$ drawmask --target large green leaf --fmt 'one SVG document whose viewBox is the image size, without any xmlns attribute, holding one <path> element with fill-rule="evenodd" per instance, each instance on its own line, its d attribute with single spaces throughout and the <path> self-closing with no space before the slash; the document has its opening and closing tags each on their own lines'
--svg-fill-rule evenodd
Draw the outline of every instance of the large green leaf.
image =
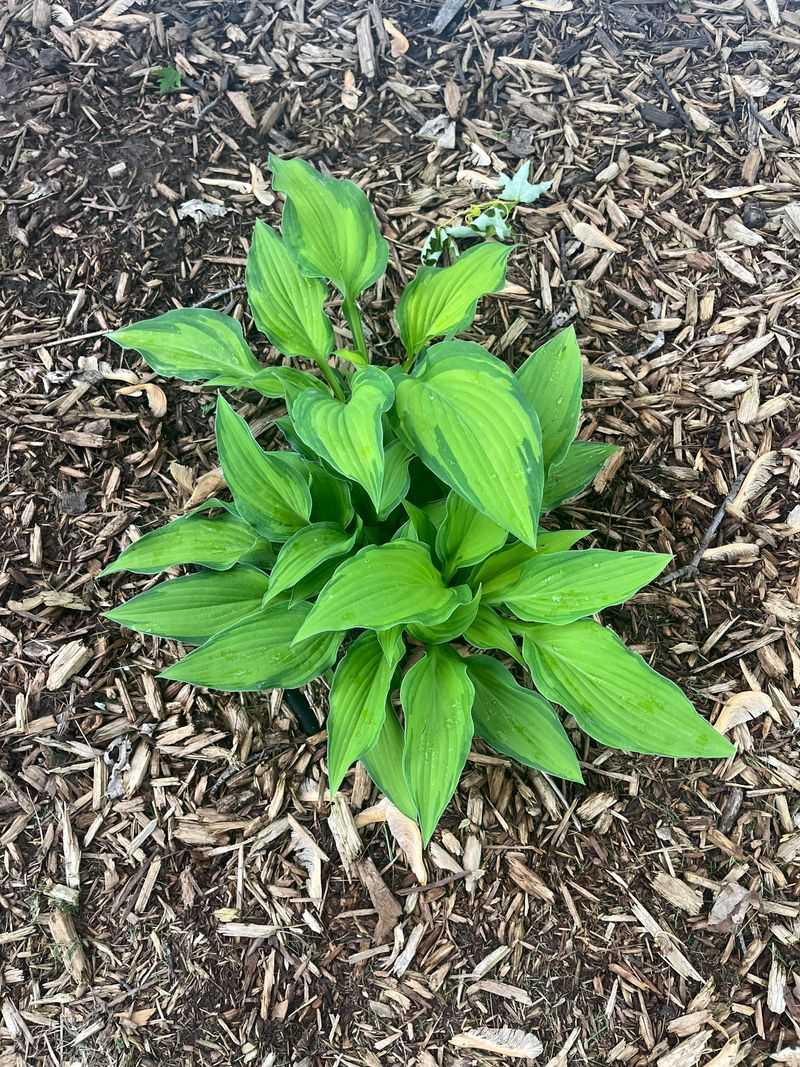
<svg viewBox="0 0 800 1067">
<path fill-rule="evenodd" d="M 536 550 L 526 545 L 517 543 L 506 546 L 484 560 L 471 574 L 470 583 L 473 587 L 482 586 L 483 603 L 502 603 L 506 594 L 514 589 L 524 564 L 540 555 L 565 551 L 583 537 L 588 535 L 589 531 L 582 530 L 545 531 L 539 530 Z"/>
<path fill-rule="evenodd" d="M 268 585 L 267 576 L 260 570 L 247 566 L 235 566 L 227 571 L 202 571 L 161 583 L 106 613 L 105 617 L 138 632 L 176 639 L 188 644 L 201 644 L 216 633 L 237 622 L 259 609 Z"/>
<path fill-rule="evenodd" d="M 590 620 L 583 620 L 563 626 L 541 625 L 527 627 L 523 641 L 523 653 L 538 690 L 547 698 L 563 707 L 574 716 L 581 728 L 604 745 L 629 751 L 677 757 L 727 757 L 733 753 L 734 747 L 698 713 L 676 685 L 656 672 L 637 654 L 631 652 L 613 632 Z"/>
<path fill-rule="evenodd" d="M 475 690 L 472 712 L 475 734 L 485 740 L 493 749 L 525 765 L 576 782 L 583 781 L 576 755 L 562 724 L 551 705 L 540 695 L 518 685 L 510 671 L 492 657 L 474 655 L 466 660 L 469 676 Z"/>
<path fill-rule="evenodd" d="M 297 632 L 309 613 L 311 605 L 278 603 L 269 605 L 219 633 L 184 658 L 162 672 L 161 677 L 223 691 L 257 691 L 274 687 L 296 688 L 318 676 L 334 662 L 342 637 L 342 633 L 328 633 L 295 643 Z"/>
<path fill-rule="evenodd" d="M 286 196 L 282 223 L 283 237 L 294 253 L 306 275 L 329 278 L 348 300 L 353 300 L 384 273 L 388 257 L 388 246 L 381 234 L 372 208 L 363 191 L 351 181 L 332 179 L 321 174 L 302 159 L 285 160 L 270 154 L 269 164 L 273 174 L 273 188 Z"/>
<path fill-rule="evenodd" d="M 233 383 L 244 382 L 262 368 L 245 342 L 240 323 L 231 317 L 207 308 L 184 308 L 170 311 L 154 318 L 130 325 L 106 335 L 123 348 L 136 350 L 152 369 L 164 376 L 189 381 L 211 379 L 223 375 Z"/>
<path fill-rule="evenodd" d="M 470 600 L 457 606 L 450 616 L 442 622 L 431 626 L 409 625 L 409 633 L 418 641 L 428 645 L 450 642 L 463 634 L 472 624 L 479 609 L 481 597 L 479 589 Z"/>
<path fill-rule="evenodd" d="M 307 522 L 311 511 L 311 496 L 309 488 L 309 475 L 306 461 L 295 454 L 286 452 L 265 452 L 255 440 L 247 424 L 220 394 L 218 398 L 216 418 L 216 435 L 219 458 L 225 480 L 233 495 L 238 511 L 262 536 L 272 541 L 284 541 Z"/>
<path fill-rule="evenodd" d="M 355 640 L 338 664 L 331 686 L 327 724 L 328 740 L 328 776 L 331 795 L 337 791 L 350 766 L 375 744 L 381 732 L 386 715 L 386 705 L 397 659 L 387 660 L 375 634 L 368 631 Z"/>
<path fill-rule="evenodd" d="M 489 606 L 482 603 L 479 608 L 473 621 L 463 634 L 468 643 L 478 648 L 486 650 L 498 650 L 504 652 L 521 664 L 523 661 L 512 632 L 503 618 Z"/>
<path fill-rule="evenodd" d="M 538 555 L 524 564 L 514 585 L 504 596 L 504 602 L 512 613 L 522 620 L 562 625 L 593 614 L 611 605 L 623 603 L 655 578 L 672 559 L 671 555 L 647 552 L 590 550 L 569 551 Z"/>
<path fill-rule="evenodd" d="M 328 293 L 326 286 L 317 278 L 311 278 L 302 273 L 296 259 L 286 244 L 272 228 L 257 219 L 255 225 L 246 268 L 246 283 L 249 301 L 257 326 L 281 352 L 289 356 L 305 356 L 320 362 L 328 357 L 334 346 L 333 329 L 323 309 Z"/>
<path fill-rule="evenodd" d="M 396 388 L 396 408 L 400 429 L 416 453 L 435 474 L 482 513 L 526 543 L 535 547 L 543 481 L 541 439 L 537 416 L 523 396 L 520 386 L 505 364 L 474 343 L 450 341 L 432 346 L 413 375 L 398 382 Z"/>
<path fill-rule="evenodd" d="M 468 676 L 465 660 L 446 645 L 434 645 L 404 676 L 400 693 L 405 719 L 405 742 L 403 756 L 403 771 L 417 810 L 424 841 L 428 843 L 444 810 L 453 795 L 470 749 L 473 732 L 471 711 L 474 695 L 474 687 Z"/>
<path fill-rule="evenodd" d="M 459 568 L 478 563 L 503 546 L 507 539 L 506 530 L 484 515 L 456 492 L 448 494 L 445 517 L 437 532 L 436 541 L 436 553 L 442 564 L 444 576 L 447 581 Z"/>
<path fill-rule="evenodd" d="M 481 297 L 501 289 L 505 281 L 506 262 L 513 246 L 486 241 L 465 252 L 450 267 L 422 267 L 403 291 L 395 313 L 402 341 L 407 353 L 415 355 L 433 338 L 468 328 L 474 316 L 476 303 Z"/>
<path fill-rule="evenodd" d="M 227 512 L 214 519 L 199 515 L 184 516 L 143 536 L 128 547 L 102 571 L 101 577 L 124 570 L 146 574 L 154 574 L 173 566 L 185 564 L 195 564 L 215 570 L 226 570 L 263 544 L 255 530 L 236 516 Z"/>
<path fill-rule="evenodd" d="M 382 727 L 375 744 L 360 757 L 370 777 L 381 792 L 404 814 L 410 818 L 416 819 L 417 814 L 415 805 L 403 773 L 403 761 L 404 731 L 391 707 L 387 707 Z"/>
<path fill-rule="evenodd" d="M 356 372 L 351 381 L 352 392 L 349 401 L 344 403 L 335 398 L 307 390 L 296 398 L 292 404 L 291 413 L 295 431 L 304 443 L 338 471 L 363 487 L 377 510 L 380 506 L 384 467 L 382 415 L 391 407 L 394 391 L 391 379 L 378 367 L 368 367 Z"/>
<path fill-rule="evenodd" d="M 321 592 L 308 618 L 298 634 L 298 639 L 331 630 L 359 628 L 382 630 L 411 622 L 432 625 L 447 619 L 458 604 L 472 598 L 467 586 L 447 588 L 439 572 L 432 564 L 428 550 L 421 544 L 406 540 L 398 540 L 381 545 L 369 545 L 341 564 Z"/>
<path fill-rule="evenodd" d="M 380 520 L 385 520 L 407 495 L 410 484 L 409 464 L 413 456 L 402 441 L 396 440 L 384 448 L 384 471 L 379 506 L 377 513 Z"/>
<path fill-rule="evenodd" d="M 577 431 L 580 416 L 583 373 L 581 355 L 576 339 L 574 327 L 570 326 L 560 332 L 535 351 L 517 371 L 516 376 L 527 398 L 537 412 L 540 420 L 545 467 L 556 464 L 564 459 Z"/>
<path fill-rule="evenodd" d="M 542 503 L 542 513 L 549 512 L 563 502 L 576 496 L 595 478 L 612 454 L 618 451 L 618 446 L 607 445 L 588 442 L 576 441 L 570 445 L 563 462 L 549 468 L 545 482 Z"/>
<path fill-rule="evenodd" d="M 354 546 L 357 534 L 349 534 L 334 523 L 314 523 L 296 532 L 281 547 L 269 578 L 269 590 L 265 598 L 266 603 L 294 585 L 326 561 L 348 554 Z"/>
</svg>

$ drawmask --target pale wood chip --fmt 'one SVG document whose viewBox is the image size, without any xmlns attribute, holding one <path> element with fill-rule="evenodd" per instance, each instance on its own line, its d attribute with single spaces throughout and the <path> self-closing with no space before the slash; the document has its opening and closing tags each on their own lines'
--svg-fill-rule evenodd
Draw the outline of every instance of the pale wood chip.
<svg viewBox="0 0 800 1067">
<path fill-rule="evenodd" d="M 458 1048 L 473 1049 L 493 1053 L 507 1058 L 534 1059 L 540 1055 L 544 1046 L 534 1034 L 520 1030 L 508 1028 L 481 1027 L 456 1035 L 450 1039 L 450 1044 Z"/>
</svg>

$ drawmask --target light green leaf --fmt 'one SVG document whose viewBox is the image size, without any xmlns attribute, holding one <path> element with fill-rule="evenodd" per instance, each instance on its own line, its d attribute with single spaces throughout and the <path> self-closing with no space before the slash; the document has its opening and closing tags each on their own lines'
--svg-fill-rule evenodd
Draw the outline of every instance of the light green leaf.
<svg viewBox="0 0 800 1067">
<path fill-rule="evenodd" d="M 475 734 L 483 739 L 496 751 L 525 765 L 572 781 L 583 782 L 577 757 L 564 728 L 551 705 L 540 695 L 518 685 L 511 673 L 494 658 L 474 655 L 466 660 L 467 669 L 475 690 L 472 712 Z"/>
<path fill-rule="evenodd" d="M 402 292 L 396 313 L 400 336 L 407 353 L 415 355 L 433 338 L 468 328 L 474 316 L 476 303 L 483 296 L 502 289 L 505 281 L 506 262 L 513 247 L 490 241 L 486 241 L 465 252 L 450 267 L 422 267 Z"/>
<path fill-rule="evenodd" d="M 466 342 L 444 342 L 431 347 L 415 374 L 396 385 L 396 409 L 401 432 L 424 463 L 442 480 L 486 516 L 530 546 L 535 546 L 543 480 L 541 439 L 537 416 L 527 403 L 514 376 L 504 364 L 477 345 Z"/>
<path fill-rule="evenodd" d="M 470 749 L 473 732 L 471 711 L 474 695 L 474 687 L 468 676 L 466 662 L 446 645 L 434 645 L 404 676 L 400 693 L 405 719 L 405 742 L 403 754 L 404 775 L 416 807 L 425 845 L 429 842 L 441 815 L 453 795 Z"/>
<path fill-rule="evenodd" d="M 105 617 L 138 632 L 179 640 L 188 644 L 201 644 L 216 633 L 259 609 L 268 585 L 267 576 L 260 570 L 247 566 L 235 566 L 226 572 L 203 571 L 163 582 L 106 613 Z"/>
<path fill-rule="evenodd" d="M 505 593 L 504 601 L 508 609 L 519 618 L 526 621 L 562 625 L 596 613 L 609 606 L 623 603 L 655 578 L 672 559 L 672 555 L 649 552 L 590 550 L 569 551 L 538 555 L 524 564 L 513 587 Z"/>
<path fill-rule="evenodd" d="M 332 179 L 321 174 L 302 159 L 284 160 L 270 154 L 269 164 L 273 174 L 273 188 L 286 196 L 282 222 L 283 236 L 307 275 L 328 278 L 348 300 L 353 300 L 384 273 L 388 258 L 388 246 L 381 234 L 372 208 L 363 191 L 351 181 Z"/>
<path fill-rule="evenodd" d="M 361 756 L 361 760 L 373 782 L 398 810 L 411 819 L 416 819 L 417 815 L 416 808 L 403 774 L 402 764 L 403 760 L 404 732 L 392 708 L 387 706 L 385 718 L 377 740 L 373 746 Z"/>
<path fill-rule="evenodd" d="M 357 533 L 349 534 L 333 523 L 316 523 L 297 531 L 281 547 L 269 578 L 269 590 L 265 598 L 266 603 L 304 578 L 326 561 L 348 554 L 355 544 Z"/>
<path fill-rule="evenodd" d="M 541 428 L 545 468 L 559 463 L 564 459 L 577 431 L 580 416 L 583 375 L 582 360 L 574 329 L 572 325 L 560 332 L 535 351 L 515 373 L 526 397 L 538 414 Z"/>
<path fill-rule="evenodd" d="M 448 588 L 432 563 L 427 549 L 421 544 L 405 540 L 396 540 L 383 545 L 371 545 L 361 549 L 354 557 L 343 562 L 322 591 L 309 616 L 298 635 L 298 640 L 330 630 L 359 628 L 381 630 L 413 622 L 429 626 L 441 622 L 451 614 L 459 603 L 471 598 L 472 594 L 466 586 Z"/>
<path fill-rule="evenodd" d="M 405 646 L 402 635 L 403 627 L 398 625 L 389 629 L 376 632 L 376 636 L 384 655 L 385 659 L 390 662 L 399 663 L 405 654 Z"/>
<path fill-rule="evenodd" d="M 569 550 L 578 540 L 588 535 L 589 531 L 582 530 L 546 531 L 540 530 L 538 534 L 537 549 L 532 549 L 526 545 L 515 543 L 502 548 L 483 561 L 471 574 L 470 583 L 473 588 L 481 584 L 484 603 L 502 603 L 506 593 L 513 590 L 525 563 L 539 555 Z"/>
<path fill-rule="evenodd" d="M 436 539 L 436 553 L 442 564 L 445 580 L 449 580 L 459 568 L 478 563 L 503 546 L 507 539 L 507 531 L 480 512 L 461 496 L 451 491 L 447 499 L 445 519 L 438 529 Z"/>
<path fill-rule="evenodd" d="M 523 652 L 537 688 L 547 698 L 565 708 L 588 734 L 604 745 L 629 751 L 677 757 L 727 757 L 734 752 L 733 746 L 698 713 L 676 685 L 656 672 L 637 654 L 631 652 L 613 632 L 590 620 L 584 620 L 563 626 L 528 626 L 523 641 Z"/>
<path fill-rule="evenodd" d="M 413 455 L 400 440 L 395 440 L 384 449 L 384 471 L 380 497 L 380 501 L 377 513 L 380 520 L 385 520 L 407 495 L 410 485 L 409 465 Z"/>
<path fill-rule="evenodd" d="M 249 301 L 258 329 L 268 337 L 272 344 L 287 356 L 304 356 L 320 362 L 327 359 L 334 346 L 333 329 L 323 309 L 328 293 L 326 286 L 317 278 L 311 278 L 302 273 L 296 259 L 286 244 L 272 228 L 257 219 L 246 266 L 246 283 Z"/>
<path fill-rule="evenodd" d="M 433 552 L 435 547 L 437 528 L 430 515 L 425 508 L 421 508 L 407 500 L 402 500 L 403 508 L 408 516 L 410 525 L 413 533 L 409 535 L 411 540 L 418 540 L 423 543 Z"/>
<path fill-rule="evenodd" d="M 328 740 L 328 776 L 331 795 L 339 789 L 342 781 L 350 766 L 375 744 L 381 732 L 387 712 L 386 705 L 397 660 L 388 662 L 374 632 L 366 632 L 354 641 L 337 667 L 331 686 L 327 724 Z"/>
<path fill-rule="evenodd" d="M 269 605 L 219 633 L 184 658 L 162 672 L 161 677 L 221 691 L 258 691 L 274 687 L 296 688 L 318 676 L 334 662 L 342 637 L 342 633 L 328 633 L 295 643 L 297 632 L 309 613 L 311 605 L 278 603 Z"/>
<path fill-rule="evenodd" d="M 369 362 L 362 354 L 351 349 L 336 349 L 335 356 L 339 359 L 349 362 L 358 368 L 369 366 Z"/>
<path fill-rule="evenodd" d="M 394 391 L 390 378 L 376 366 L 356 371 L 352 379 L 351 399 L 346 404 L 333 397 L 307 391 L 293 400 L 291 414 L 295 430 L 304 443 L 338 471 L 363 487 L 377 510 L 380 505 L 384 468 L 382 414 L 391 407 Z"/>
<path fill-rule="evenodd" d="M 311 500 L 307 462 L 295 454 L 286 452 L 265 452 L 256 442 L 247 424 L 220 395 L 217 400 L 216 435 L 219 458 L 225 480 L 235 500 L 237 509 L 244 519 L 268 540 L 281 542 L 307 523 L 311 510 Z"/>
<path fill-rule="evenodd" d="M 250 525 L 228 512 L 216 518 L 208 518 L 201 515 L 185 516 L 143 536 L 129 546 L 101 572 L 101 577 L 123 570 L 146 574 L 154 574 L 173 566 L 184 564 L 195 564 L 215 570 L 226 570 L 264 544 Z"/>
<path fill-rule="evenodd" d="M 565 501 L 576 496 L 585 489 L 601 470 L 610 456 L 619 450 L 617 446 L 607 445 L 588 442 L 576 441 L 571 444 L 563 461 L 557 465 L 549 468 L 545 482 L 542 504 L 542 513 L 549 512 Z"/>
<path fill-rule="evenodd" d="M 432 626 L 410 625 L 409 632 L 416 640 L 427 645 L 431 645 L 450 642 L 465 633 L 473 622 L 480 606 L 481 594 L 479 589 L 470 600 L 457 606 L 450 616 L 442 622 Z"/>
<path fill-rule="evenodd" d="M 534 184 L 529 181 L 530 160 L 521 164 L 511 178 L 505 175 L 500 175 L 501 189 L 498 197 L 501 201 L 529 204 L 535 201 L 552 187 L 553 181 L 547 181 Z"/>
<path fill-rule="evenodd" d="M 185 308 L 170 311 L 151 319 L 111 332 L 107 336 L 123 348 L 136 350 L 152 369 L 164 376 L 187 381 L 212 379 L 223 374 L 232 384 L 245 381 L 262 368 L 245 342 L 240 323 L 231 317 L 207 308 Z"/>
<path fill-rule="evenodd" d="M 306 390 L 312 390 L 328 395 L 328 389 L 322 380 L 307 372 L 291 367 L 277 365 L 264 368 L 250 378 L 245 385 L 269 398 L 279 398 L 291 401 L 300 393 Z M 221 382 L 212 382 L 209 384 L 224 384 Z"/>
<path fill-rule="evenodd" d="M 481 649 L 502 651 L 522 665 L 523 661 L 514 637 L 505 620 L 490 607 L 482 603 L 471 625 L 464 633 L 464 637 L 469 644 Z"/>
</svg>

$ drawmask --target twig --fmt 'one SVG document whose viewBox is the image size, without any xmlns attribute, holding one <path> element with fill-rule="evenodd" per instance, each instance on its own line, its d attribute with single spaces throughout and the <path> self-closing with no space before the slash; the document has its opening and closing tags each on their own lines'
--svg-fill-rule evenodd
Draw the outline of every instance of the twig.
<svg viewBox="0 0 800 1067">
<path fill-rule="evenodd" d="M 245 288 L 244 284 L 240 283 L 209 295 L 202 300 L 189 306 L 193 308 L 200 308 L 209 304 L 222 297 Z"/>
<path fill-rule="evenodd" d="M 697 550 L 688 564 L 671 574 L 663 575 L 657 579 L 656 584 L 666 584 L 682 578 L 692 576 L 698 571 L 701 560 L 722 522 L 728 506 L 735 497 L 739 490 L 749 469 L 750 464 L 739 473 L 728 493 L 716 511 L 703 537 Z"/>
<path fill-rule="evenodd" d="M 693 126 L 689 116 L 678 99 L 661 71 L 655 69 L 654 74 L 657 82 L 669 99 L 684 126 L 689 130 L 693 130 Z"/>
</svg>

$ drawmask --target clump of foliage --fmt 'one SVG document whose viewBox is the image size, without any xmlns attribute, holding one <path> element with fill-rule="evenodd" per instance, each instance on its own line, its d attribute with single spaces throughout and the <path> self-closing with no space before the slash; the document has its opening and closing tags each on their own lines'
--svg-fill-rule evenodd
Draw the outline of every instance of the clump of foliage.
<svg viewBox="0 0 800 1067">
<path fill-rule="evenodd" d="M 237 320 L 206 308 L 175 310 L 109 335 L 163 375 L 285 399 L 288 415 L 277 420 L 288 447 L 266 452 L 231 405 L 219 395 L 216 416 L 216 448 L 231 500 L 216 499 L 132 543 L 105 571 L 152 574 L 183 564 L 197 570 L 156 585 L 108 613 L 110 618 L 134 630 L 198 646 L 161 676 L 224 692 L 292 688 L 332 673 L 328 720 L 328 776 L 332 794 L 355 761 L 362 760 L 376 785 L 430 837 L 456 788 L 474 736 L 524 765 L 581 782 L 577 757 L 553 704 L 559 705 L 603 746 L 678 757 L 727 757 L 733 749 L 673 685 L 591 616 L 630 597 L 665 568 L 669 555 L 573 548 L 591 531 L 540 527 L 540 520 L 591 482 L 615 448 L 575 439 L 581 411 L 582 364 L 573 329 L 563 331 L 532 354 L 516 373 L 478 344 L 454 338 L 473 321 L 477 300 L 502 288 L 511 247 L 489 240 L 465 252 L 448 268 L 422 267 L 402 292 L 394 317 L 405 356 L 402 366 L 371 365 L 358 299 L 386 270 L 388 249 L 368 200 L 358 185 L 320 175 L 306 161 L 271 159 L 274 188 L 285 197 L 281 234 L 257 221 L 245 273 L 255 325 L 283 355 L 315 362 L 320 373 L 257 362 Z M 353 341 L 333 367 L 334 331 L 326 312 L 329 281 L 337 289 Z"/>
</svg>

